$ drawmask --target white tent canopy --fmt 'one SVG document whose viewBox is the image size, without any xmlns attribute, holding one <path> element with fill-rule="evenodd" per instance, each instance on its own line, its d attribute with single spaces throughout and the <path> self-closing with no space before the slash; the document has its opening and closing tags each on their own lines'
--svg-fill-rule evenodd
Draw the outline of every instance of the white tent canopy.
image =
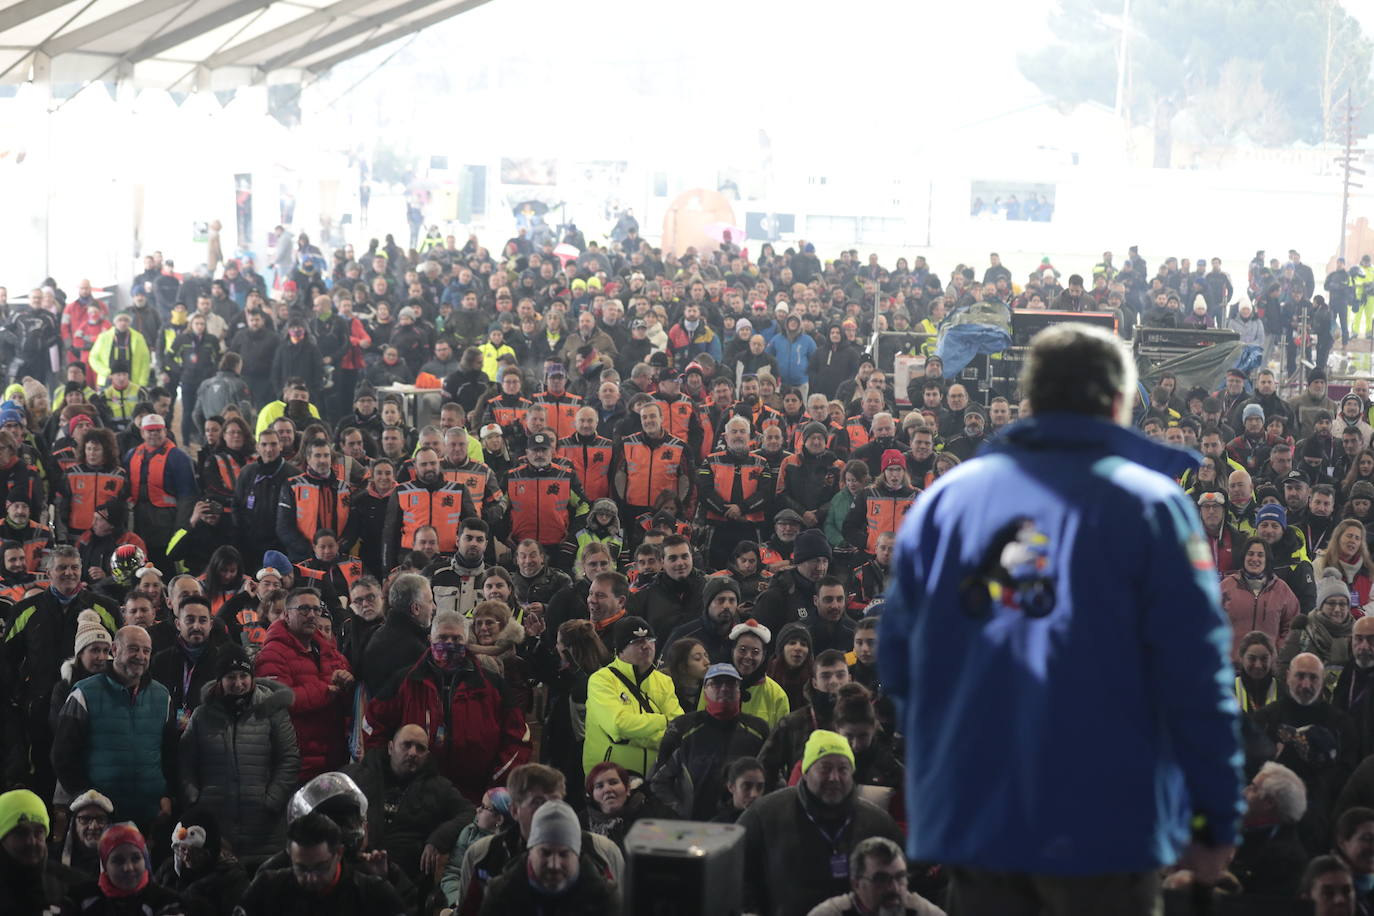
<svg viewBox="0 0 1374 916">
<path fill-rule="evenodd" d="M 218 90 L 267 82 L 269 74 L 280 74 L 273 81 L 289 81 L 326 70 L 338 63 L 485 4 L 488 0 L 173 0 L 20 0 L 7 4 L 0 0 L 0 83 L 20 83 L 39 77 L 62 83 L 109 80 L 177 90 Z"/>
</svg>

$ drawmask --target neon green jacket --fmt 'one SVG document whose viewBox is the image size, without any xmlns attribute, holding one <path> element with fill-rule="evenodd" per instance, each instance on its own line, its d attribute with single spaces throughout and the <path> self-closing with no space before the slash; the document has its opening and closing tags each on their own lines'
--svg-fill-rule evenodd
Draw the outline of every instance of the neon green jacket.
<svg viewBox="0 0 1374 916">
<path fill-rule="evenodd" d="M 632 665 L 616 657 L 605 667 L 593 673 L 589 678 L 586 711 L 586 728 L 583 755 L 584 770 L 589 772 L 596 764 L 608 760 L 618 763 L 630 771 L 646 778 L 657 760 L 658 748 L 669 722 L 683 714 L 671 677 L 653 669 L 637 685 L 649 708 L 646 712 L 613 670 L 617 670 L 635 684 L 636 676 Z"/>
</svg>

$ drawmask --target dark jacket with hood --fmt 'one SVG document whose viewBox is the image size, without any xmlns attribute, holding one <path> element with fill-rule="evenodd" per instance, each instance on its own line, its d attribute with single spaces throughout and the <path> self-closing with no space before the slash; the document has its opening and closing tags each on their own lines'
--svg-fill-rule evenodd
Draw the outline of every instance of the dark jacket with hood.
<svg viewBox="0 0 1374 916">
<path fill-rule="evenodd" d="M 293 691 L 267 678 L 257 678 L 250 693 L 241 699 L 226 697 L 215 680 L 202 689 L 202 699 L 180 739 L 180 777 L 182 799 L 189 805 L 199 805 L 214 815 L 222 833 L 239 857 L 267 857 L 284 845 L 284 810 L 295 788 L 301 760 L 288 711 L 294 698 Z"/>
<path fill-rule="evenodd" d="M 829 328 L 839 328 L 837 324 L 826 328 L 821 344 L 810 357 L 809 368 L 810 391 L 824 394 L 828 397 L 834 397 L 841 383 L 856 376 L 862 353 L 857 345 L 842 338 L 840 343 L 832 345 L 829 341 Z"/>
</svg>

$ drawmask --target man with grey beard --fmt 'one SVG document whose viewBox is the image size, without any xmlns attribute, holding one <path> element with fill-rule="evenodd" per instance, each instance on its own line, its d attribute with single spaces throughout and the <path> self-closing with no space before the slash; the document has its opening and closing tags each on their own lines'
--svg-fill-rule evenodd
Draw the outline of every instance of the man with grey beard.
<svg viewBox="0 0 1374 916">
<path fill-rule="evenodd" d="M 1316 654 L 1304 652 L 1295 656 L 1290 663 L 1287 674 L 1288 695 L 1253 713 L 1255 725 L 1274 743 L 1272 758 L 1292 770 L 1303 780 L 1308 795 L 1308 808 L 1297 830 L 1305 848 L 1323 848 L 1330 838 L 1336 797 L 1359 760 L 1356 730 L 1350 716 L 1325 699 L 1326 667 Z"/>
<path fill-rule="evenodd" d="M 1356 759 L 1362 759 L 1374 752 L 1374 617 L 1361 617 L 1354 622 L 1351 639 L 1351 653 L 1354 661 L 1342 670 L 1332 692 L 1332 705 L 1348 714 L 1352 720 L 1358 742 Z"/>
</svg>

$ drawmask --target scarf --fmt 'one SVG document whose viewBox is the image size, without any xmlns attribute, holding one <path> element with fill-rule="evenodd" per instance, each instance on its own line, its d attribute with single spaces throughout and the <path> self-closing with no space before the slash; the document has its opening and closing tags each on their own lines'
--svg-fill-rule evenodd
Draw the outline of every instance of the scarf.
<svg viewBox="0 0 1374 916">
<path fill-rule="evenodd" d="M 384 493 L 380 491 L 376 488 L 375 482 L 370 482 L 367 488 L 367 493 L 374 498 L 378 500 L 386 500 L 391 494 L 395 492 L 397 485 L 393 482 L 392 487 Z"/>
<path fill-rule="evenodd" d="M 1241 571 L 1241 581 L 1253 594 L 1258 595 L 1266 583 L 1268 578 L 1266 574 L 1253 575 L 1243 569 Z"/>
<path fill-rule="evenodd" d="M 1338 623 L 1331 621 L 1319 611 L 1307 615 L 1308 623 L 1305 631 L 1311 651 L 1325 661 L 1329 661 L 1332 646 L 1337 639 L 1349 639 L 1353 626 L 1353 617 L 1347 614 L 1344 620 Z"/>
</svg>

